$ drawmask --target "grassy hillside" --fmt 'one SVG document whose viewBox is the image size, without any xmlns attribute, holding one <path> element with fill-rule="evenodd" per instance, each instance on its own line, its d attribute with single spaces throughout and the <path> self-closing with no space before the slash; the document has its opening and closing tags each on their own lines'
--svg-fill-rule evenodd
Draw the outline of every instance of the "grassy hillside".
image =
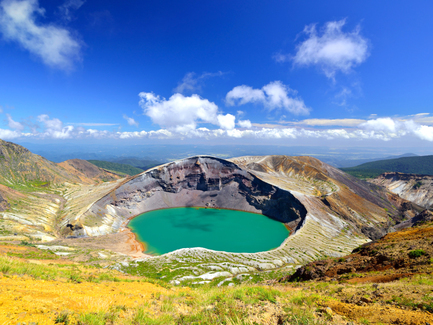
<svg viewBox="0 0 433 325">
<path fill-rule="evenodd" d="M 42 189 L 48 187 L 52 184 L 60 184 L 66 181 L 68 182 L 75 183 L 80 181 L 78 177 L 69 173 L 69 172 L 60 166 L 38 155 L 32 153 L 27 149 L 19 145 L 13 143 L 0 140 L 0 183 L 8 187 L 21 191 L 34 190 L 35 188 Z"/>
<path fill-rule="evenodd" d="M 382 160 L 373 162 L 365 163 L 355 167 L 345 168 L 339 168 L 343 171 L 353 176 L 360 178 L 374 178 L 385 172 L 397 172 L 429 175 L 433 175 L 433 155 L 431 156 L 403 157 L 404 158 Z"/>
<path fill-rule="evenodd" d="M 359 259 L 366 259 L 381 269 L 381 256 L 395 256 L 388 253 L 404 251 L 407 256 L 404 260 L 403 269 L 379 271 L 375 269 L 364 272 L 356 268 L 358 264 L 346 268 L 344 263 L 350 263 L 350 258 L 333 258 L 322 263 L 340 266 L 338 274 L 313 281 L 279 283 L 275 280 L 257 283 L 215 286 L 207 284 L 197 284 L 191 287 L 174 286 L 162 280 L 157 280 L 125 274 L 113 269 L 99 266 L 98 261 L 88 260 L 88 263 L 65 256 L 59 256 L 50 251 L 38 249 L 29 243 L 23 242 L 19 245 L 0 243 L 0 324 L 62 324 L 91 325 L 114 324 L 216 324 L 239 325 L 268 324 L 310 324 L 314 325 L 343 324 L 427 324 L 433 322 L 433 305 L 432 290 L 433 280 L 430 242 L 432 238 L 431 223 L 409 231 L 395 233 L 385 241 L 362 247 Z M 420 251 L 421 247 L 427 253 L 421 256 L 411 257 L 411 252 Z M 304 270 L 309 272 L 315 268 L 310 264 Z M 412 266 L 418 270 L 414 275 Z M 396 260 L 387 258 L 395 264 Z"/>
<path fill-rule="evenodd" d="M 0 324 L 15 324 L 19 323 L 96 325 L 109 324 L 301 324 L 297 320 L 304 319 L 304 324 L 325 324 L 329 317 L 315 312 L 319 303 L 326 300 L 326 296 L 307 294 L 298 291 L 257 285 L 241 285 L 234 287 L 212 287 L 204 285 L 197 288 L 175 287 L 160 280 L 154 280 L 121 273 L 115 270 L 85 264 L 81 262 L 73 262 L 66 257 L 60 257 L 50 252 L 39 250 L 28 243 L 24 245 L 0 244 Z M 300 307 L 308 296 L 311 301 L 307 309 Z"/>
<path fill-rule="evenodd" d="M 88 162 L 92 163 L 98 167 L 111 171 L 132 176 L 143 172 L 145 170 L 126 164 L 116 163 L 112 162 L 96 160 L 88 160 Z"/>
</svg>

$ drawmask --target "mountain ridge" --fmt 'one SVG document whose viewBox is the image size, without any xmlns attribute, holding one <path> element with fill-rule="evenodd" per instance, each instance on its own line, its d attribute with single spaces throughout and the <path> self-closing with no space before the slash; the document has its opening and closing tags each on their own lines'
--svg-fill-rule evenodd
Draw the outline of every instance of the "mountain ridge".
<svg viewBox="0 0 433 325">
<path fill-rule="evenodd" d="M 433 176 L 426 175 L 410 174 L 395 172 L 387 172 L 389 173 L 384 173 L 377 177 L 368 181 L 371 183 L 385 187 L 390 191 L 409 201 L 413 202 L 427 209 L 431 209 L 433 206 Z"/>
<path fill-rule="evenodd" d="M 388 159 L 365 163 L 354 167 L 344 168 L 339 168 L 343 171 L 359 178 L 374 178 L 385 172 L 398 172 L 410 174 L 429 175 L 433 175 L 433 155 L 426 155 L 428 156 L 405 157 L 394 159 Z"/>
</svg>

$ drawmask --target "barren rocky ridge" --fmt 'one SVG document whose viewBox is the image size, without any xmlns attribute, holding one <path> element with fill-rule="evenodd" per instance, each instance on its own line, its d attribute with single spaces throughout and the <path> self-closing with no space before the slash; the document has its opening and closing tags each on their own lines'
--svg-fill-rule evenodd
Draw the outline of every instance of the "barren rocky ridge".
<svg viewBox="0 0 433 325">
<path fill-rule="evenodd" d="M 413 202 L 427 209 L 431 208 L 433 205 L 433 176 L 427 175 L 407 174 L 396 172 L 388 172 L 390 173 L 385 173 L 374 179 L 370 180 L 371 183 L 386 187 L 390 191 L 409 201 Z"/>
</svg>

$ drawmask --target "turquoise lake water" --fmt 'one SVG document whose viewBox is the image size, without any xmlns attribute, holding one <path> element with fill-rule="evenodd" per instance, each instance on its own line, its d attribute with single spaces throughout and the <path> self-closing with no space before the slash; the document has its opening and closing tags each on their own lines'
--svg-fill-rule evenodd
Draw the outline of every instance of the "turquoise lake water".
<svg viewBox="0 0 433 325">
<path fill-rule="evenodd" d="M 241 252 L 250 253 L 270 250 L 279 246 L 288 237 L 289 232 L 284 225 L 263 215 L 233 210 L 186 207 L 151 211 L 138 216 L 131 220 L 128 226 L 136 234 L 139 241 L 145 244 L 147 254 L 159 255 L 170 252 L 181 248 L 202 247 L 214 250 L 232 252 Z"/>
</svg>

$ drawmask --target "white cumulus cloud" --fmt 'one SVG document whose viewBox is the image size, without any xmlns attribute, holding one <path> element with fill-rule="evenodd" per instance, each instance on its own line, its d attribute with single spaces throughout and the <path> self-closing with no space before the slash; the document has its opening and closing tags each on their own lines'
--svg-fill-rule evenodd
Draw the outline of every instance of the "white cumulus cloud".
<svg viewBox="0 0 433 325">
<path fill-rule="evenodd" d="M 380 118 L 369 120 L 361 124 L 361 127 L 366 129 L 369 130 L 382 132 L 389 133 L 396 133 L 396 132 L 401 124 L 401 122 L 397 121 L 394 120 L 388 117 L 384 118 Z"/>
<path fill-rule="evenodd" d="M 421 125 L 413 120 L 398 120 L 387 117 L 385 118 L 378 118 L 373 120 L 369 120 L 364 123 L 360 124 L 360 127 L 377 135 L 381 135 L 386 141 L 392 138 L 398 138 L 407 135 L 413 135 L 417 137 L 422 140 L 433 141 L 433 127 L 426 125 Z"/>
<path fill-rule="evenodd" d="M 418 127 L 412 132 L 416 135 L 416 136 L 423 140 L 432 141 L 433 141 L 433 127 L 431 126 L 422 125 Z"/>
<path fill-rule="evenodd" d="M 139 125 L 139 123 L 132 118 L 127 116 L 127 115 L 124 114 L 123 117 L 127 122 L 129 125 L 138 127 Z"/>
<path fill-rule="evenodd" d="M 218 114 L 218 106 L 214 103 L 202 98 L 195 94 L 188 97 L 178 93 L 171 96 L 168 100 L 152 93 L 141 92 L 139 95 L 140 99 L 139 103 L 142 108 L 145 115 L 149 116 L 154 123 L 171 131 L 182 132 L 188 132 L 197 128 L 197 122 L 203 122 L 213 124 L 225 129 L 232 129 L 235 125 L 235 117 L 230 114 Z"/>
<path fill-rule="evenodd" d="M 344 32 L 342 29 L 347 20 L 343 19 L 344 20 L 327 22 L 322 30 L 318 32 L 315 24 L 310 25 L 305 27 L 303 32 L 308 38 L 296 46 L 296 53 L 294 56 L 278 54 L 274 57 L 278 62 L 292 60 L 295 65 L 302 66 L 307 66 L 316 65 L 323 71 L 328 78 L 334 79 L 336 73 L 339 71 L 346 73 L 350 72 L 352 68 L 360 64 L 366 60 L 369 54 L 369 47 L 368 40 L 360 35 L 360 30 L 359 26 L 350 32 Z"/>
<path fill-rule="evenodd" d="M 19 122 L 14 121 L 11 116 L 10 114 L 6 114 L 8 121 L 8 126 L 12 129 L 19 130 L 17 131 L 22 131 L 24 129 L 24 125 Z"/>
<path fill-rule="evenodd" d="M 74 127 L 70 125 L 64 127 L 62 121 L 56 118 L 50 119 L 48 115 L 42 114 L 37 117 L 38 121 L 43 124 L 44 130 L 41 136 L 46 137 L 52 138 L 61 139 L 71 138 L 73 134 L 72 133 Z"/>
<path fill-rule="evenodd" d="M 44 16 L 44 9 L 40 8 L 37 0 L 4 0 L 0 2 L 0 29 L 5 39 L 16 41 L 24 48 L 42 59 L 45 64 L 51 67 L 69 71 L 72 67 L 75 60 L 80 60 L 81 43 L 66 29 L 61 27 L 46 24 L 46 25 L 36 23 L 36 16 Z"/>
<path fill-rule="evenodd" d="M 239 122 L 238 123 L 240 127 L 244 128 L 248 128 L 248 129 L 252 127 L 252 122 L 251 124 L 250 120 L 239 120 Z"/>
<path fill-rule="evenodd" d="M 249 103 L 255 103 L 265 105 L 263 106 L 270 110 L 279 109 L 284 109 L 296 115 L 308 115 L 310 110 L 305 104 L 303 100 L 299 98 L 290 96 L 290 95 L 295 96 L 297 92 L 291 89 L 280 81 L 275 81 L 266 85 L 260 89 L 254 89 L 249 86 L 243 85 L 235 87 L 226 94 L 226 104 L 232 106 L 237 105 L 241 105 Z"/>
<path fill-rule="evenodd" d="M 218 123 L 219 125 L 222 129 L 231 130 L 235 128 L 235 116 L 230 114 L 226 114 L 226 115 L 219 114 L 217 117 Z"/>
<path fill-rule="evenodd" d="M 22 134 L 21 132 L 7 129 L 0 129 L 0 139 L 6 140 L 11 139 L 18 138 L 22 136 Z"/>
</svg>

